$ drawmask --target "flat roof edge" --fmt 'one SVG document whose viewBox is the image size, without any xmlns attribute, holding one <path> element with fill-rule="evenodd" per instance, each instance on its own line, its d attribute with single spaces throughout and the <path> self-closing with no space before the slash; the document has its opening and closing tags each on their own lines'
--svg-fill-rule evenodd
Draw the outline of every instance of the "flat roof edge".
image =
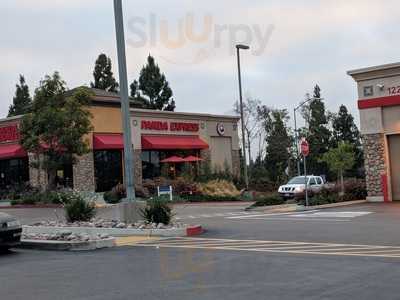
<svg viewBox="0 0 400 300">
<path fill-rule="evenodd" d="M 400 68 L 400 62 L 395 62 L 397 63 L 392 63 L 380 65 L 369 67 L 362 68 L 350 70 L 346 73 L 351 76 L 361 74 L 377 71 L 382 70 L 384 70 L 396 68 Z"/>
<path fill-rule="evenodd" d="M 182 112 L 174 112 L 166 111 L 152 110 L 142 109 L 132 108 L 131 107 L 130 112 L 135 112 L 145 114 L 163 115 L 168 116 L 166 115 L 173 116 L 188 116 L 208 118 L 212 118 L 216 119 L 217 118 L 224 119 L 239 120 L 240 118 L 239 116 L 231 115 L 219 115 L 203 113 Z"/>
</svg>

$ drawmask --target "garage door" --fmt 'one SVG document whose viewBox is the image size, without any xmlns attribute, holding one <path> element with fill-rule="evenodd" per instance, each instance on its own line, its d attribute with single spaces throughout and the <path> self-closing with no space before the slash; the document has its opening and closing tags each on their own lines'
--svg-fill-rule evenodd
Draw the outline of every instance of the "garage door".
<svg viewBox="0 0 400 300">
<path fill-rule="evenodd" d="M 400 200 L 400 135 L 389 135 L 388 138 L 389 149 L 390 161 L 391 182 L 392 190 L 392 194 L 393 200 Z"/>
</svg>

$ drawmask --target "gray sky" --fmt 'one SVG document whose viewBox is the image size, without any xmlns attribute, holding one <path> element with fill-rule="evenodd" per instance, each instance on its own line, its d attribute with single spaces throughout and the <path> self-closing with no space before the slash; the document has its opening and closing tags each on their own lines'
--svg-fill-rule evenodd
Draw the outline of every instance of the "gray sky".
<svg viewBox="0 0 400 300">
<path fill-rule="evenodd" d="M 343 103 L 358 117 L 356 106 L 356 84 L 345 73 L 350 69 L 398 61 L 399 43 L 396 31 L 400 9 L 399 1 L 329 0 L 312 1 L 290 0 L 283 1 L 237 0 L 202 1 L 152 0 L 142 1 L 124 0 L 124 7 L 127 47 L 128 77 L 130 81 L 136 78 L 149 53 L 153 55 L 170 82 L 179 111 L 204 112 L 223 114 L 231 111 L 232 104 L 238 97 L 236 59 L 232 52 L 234 45 L 243 40 L 251 45 L 252 51 L 242 52 L 244 94 L 259 98 L 265 105 L 292 110 L 295 104 L 302 100 L 306 92 L 312 92 L 314 84 L 319 83 L 329 111 L 337 111 L 339 105 Z M 114 64 L 114 72 L 118 78 L 112 0 L 1 0 L 0 5 L 0 23 L 2 30 L 0 37 L 1 66 L 0 71 L 0 94 L 1 100 L 0 115 L 6 115 L 14 93 L 19 73 L 24 74 L 32 92 L 44 75 L 58 70 L 70 88 L 90 83 L 94 62 L 99 53 L 104 52 L 110 56 Z M 195 25 L 190 26 L 191 17 Z"/>
</svg>

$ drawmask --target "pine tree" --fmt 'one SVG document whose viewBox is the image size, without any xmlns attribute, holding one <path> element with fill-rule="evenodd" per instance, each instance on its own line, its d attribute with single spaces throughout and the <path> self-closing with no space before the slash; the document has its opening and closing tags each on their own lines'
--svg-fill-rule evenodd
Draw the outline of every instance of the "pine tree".
<svg viewBox="0 0 400 300">
<path fill-rule="evenodd" d="M 333 116 L 332 120 L 333 136 L 334 144 L 335 148 L 339 142 L 347 142 L 353 145 L 360 145 L 360 134 L 358 129 L 355 123 L 352 115 L 348 113 L 347 106 L 341 105 L 338 113 Z"/>
<path fill-rule="evenodd" d="M 327 164 L 321 161 L 323 154 L 327 152 L 329 148 L 331 133 L 328 127 L 328 119 L 325 110 L 325 106 L 323 101 L 321 98 L 321 89 L 317 84 L 314 89 L 313 101 L 309 104 L 309 112 L 310 114 L 308 128 L 308 134 L 307 138 L 309 143 L 310 149 L 310 154 L 307 158 L 307 170 L 308 174 L 323 175 L 327 174 L 328 170 Z"/>
<path fill-rule="evenodd" d="M 285 171 L 287 169 L 291 154 L 290 153 L 290 149 L 292 142 L 292 140 L 289 134 L 287 126 L 287 122 L 289 118 L 287 110 L 272 110 L 263 106 L 260 110 L 263 116 L 262 118 L 266 133 L 266 140 L 267 144 L 266 148 L 265 167 L 268 171 L 269 177 L 274 183 L 280 183 L 286 178 Z"/>
<path fill-rule="evenodd" d="M 173 93 L 165 76 L 160 70 L 159 66 L 155 63 L 154 59 L 150 54 L 147 59 L 147 64 L 142 69 L 138 81 L 135 80 L 131 85 L 131 97 L 136 98 L 134 99 L 143 104 L 143 108 L 156 110 L 173 111 L 175 110 L 175 102 L 172 97 Z"/>
<path fill-rule="evenodd" d="M 114 77 L 112 70 L 112 66 L 111 59 L 102 53 L 98 57 L 95 63 L 95 67 L 93 73 L 94 78 L 94 82 L 90 84 L 92 88 L 96 88 L 111 92 L 118 92 L 119 85 Z"/>
<path fill-rule="evenodd" d="M 13 98 L 13 103 L 14 104 L 10 105 L 9 110 L 8 117 L 19 115 L 22 115 L 27 113 L 30 112 L 31 108 L 32 100 L 29 93 L 29 88 L 26 83 L 23 75 L 19 75 L 19 84 L 16 85 L 16 90 L 15 95 Z"/>
<path fill-rule="evenodd" d="M 335 148 L 338 147 L 339 144 L 344 142 L 352 146 L 355 156 L 355 163 L 352 169 L 347 170 L 348 176 L 361 176 L 360 171 L 364 164 L 363 153 L 360 136 L 360 133 L 355 123 L 352 115 L 347 110 L 346 106 L 341 105 L 338 113 L 333 115 L 332 120 L 332 126 L 333 130 L 331 146 Z"/>
</svg>

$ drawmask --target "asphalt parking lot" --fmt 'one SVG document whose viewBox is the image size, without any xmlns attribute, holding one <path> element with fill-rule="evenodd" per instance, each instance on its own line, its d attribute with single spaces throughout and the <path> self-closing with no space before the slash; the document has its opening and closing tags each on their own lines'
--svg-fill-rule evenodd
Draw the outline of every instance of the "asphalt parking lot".
<svg viewBox="0 0 400 300">
<path fill-rule="evenodd" d="M 257 212 L 245 213 L 242 206 L 232 206 L 214 207 L 210 205 L 177 207 L 177 216 L 182 222 L 206 224 L 207 233 L 194 239 L 172 239 L 152 242 L 146 245 L 128 245 L 111 249 L 85 253 L 47 252 L 16 250 L 0 256 L 1 273 L 0 293 L 10 299 L 234 299 L 375 299 L 398 299 L 398 284 L 400 257 L 400 203 L 387 204 L 362 204 L 333 209 L 318 210 L 305 213 L 269 214 Z"/>
</svg>

